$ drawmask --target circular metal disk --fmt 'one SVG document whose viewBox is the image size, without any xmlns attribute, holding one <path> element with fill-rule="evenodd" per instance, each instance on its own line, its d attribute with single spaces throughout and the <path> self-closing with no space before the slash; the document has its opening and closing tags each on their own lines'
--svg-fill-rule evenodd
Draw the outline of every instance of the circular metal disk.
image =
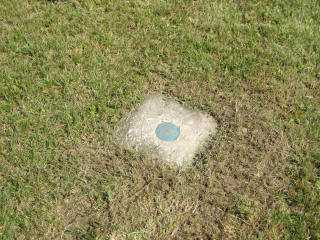
<svg viewBox="0 0 320 240">
<path fill-rule="evenodd" d="M 156 129 L 156 135 L 160 140 L 167 141 L 172 141 L 176 140 L 179 136 L 180 135 L 180 131 L 178 127 L 175 125 L 169 122 L 165 122 L 158 125 Z"/>
</svg>

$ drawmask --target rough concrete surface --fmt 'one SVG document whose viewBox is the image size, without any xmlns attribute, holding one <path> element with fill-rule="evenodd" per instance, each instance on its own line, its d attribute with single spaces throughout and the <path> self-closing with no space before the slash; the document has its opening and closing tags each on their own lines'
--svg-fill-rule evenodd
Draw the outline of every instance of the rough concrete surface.
<svg viewBox="0 0 320 240">
<path fill-rule="evenodd" d="M 215 134 L 217 125 L 215 120 L 211 117 L 196 110 L 187 109 L 175 101 L 167 99 L 160 95 L 153 95 L 148 97 L 128 119 L 122 127 L 123 131 L 123 140 L 125 145 L 128 145 L 134 148 L 138 151 L 143 151 L 151 153 L 161 159 L 171 164 L 179 166 L 186 166 L 191 163 L 195 155 L 200 149 L 209 136 Z M 169 122 L 178 126 L 180 133 L 179 137 L 173 141 L 165 141 L 161 140 L 157 137 L 155 132 L 158 125 L 165 122 Z"/>
</svg>

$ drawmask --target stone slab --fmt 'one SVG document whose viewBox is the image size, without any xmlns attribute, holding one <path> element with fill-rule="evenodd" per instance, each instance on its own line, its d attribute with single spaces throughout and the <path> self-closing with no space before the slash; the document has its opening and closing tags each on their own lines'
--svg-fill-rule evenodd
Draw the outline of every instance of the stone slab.
<svg viewBox="0 0 320 240">
<path fill-rule="evenodd" d="M 217 129 L 217 123 L 213 118 L 199 111 L 186 108 L 178 103 L 161 95 L 152 95 L 147 98 L 128 118 L 124 123 L 122 127 L 122 140 L 125 145 L 133 148 L 138 151 L 142 151 L 150 153 L 170 164 L 181 166 L 187 166 L 191 163 L 195 156 L 201 149 L 208 138 L 216 133 Z"/>
</svg>

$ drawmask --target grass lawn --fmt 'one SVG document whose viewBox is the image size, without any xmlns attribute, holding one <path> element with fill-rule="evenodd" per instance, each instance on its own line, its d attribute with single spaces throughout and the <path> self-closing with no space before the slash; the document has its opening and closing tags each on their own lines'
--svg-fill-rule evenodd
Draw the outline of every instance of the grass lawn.
<svg viewBox="0 0 320 240">
<path fill-rule="evenodd" d="M 320 2 L 316 0 L 269 0 L 265 1 L 221 0 L 136 0 L 71 0 L 54 4 L 44 0 L 0 0 L 0 239 L 255 239 L 320 239 Z M 162 93 L 189 107 L 199 109 L 215 117 L 219 124 L 218 134 L 210 140 L 209 148 L 198 156 L 192 167 L 184 171 L 170 168 L 154 161 L 147 155 L 137 153 L 118 144 L 114 135 L 122 119 L 151 93 Z"/>
</svg>

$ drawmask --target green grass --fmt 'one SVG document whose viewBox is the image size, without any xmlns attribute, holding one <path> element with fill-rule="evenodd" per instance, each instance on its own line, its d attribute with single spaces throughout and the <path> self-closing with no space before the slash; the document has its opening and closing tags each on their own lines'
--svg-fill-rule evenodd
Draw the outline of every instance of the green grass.
<svg viewBox="0 0 320 240">
<path fill-rule="evenodd" d="M 135 1 L 71 0 L 67 3 L 52 4 L 46 1 L 0 0 L 0 239 L 320 239 L 320 19 L 320 4 L 318 0 L 295 1 L 225 1 L 157 0 Z M 219 123 L 219 132 L 191 168 L 184 171 L 174 170 L 153 161 L 148 157 L 122 148 L 113 138 L 120 121 L 148 95 L 155 92 L 165 94 L 188 106 L 202 110 L 215 117 Z"/>
</svg>

